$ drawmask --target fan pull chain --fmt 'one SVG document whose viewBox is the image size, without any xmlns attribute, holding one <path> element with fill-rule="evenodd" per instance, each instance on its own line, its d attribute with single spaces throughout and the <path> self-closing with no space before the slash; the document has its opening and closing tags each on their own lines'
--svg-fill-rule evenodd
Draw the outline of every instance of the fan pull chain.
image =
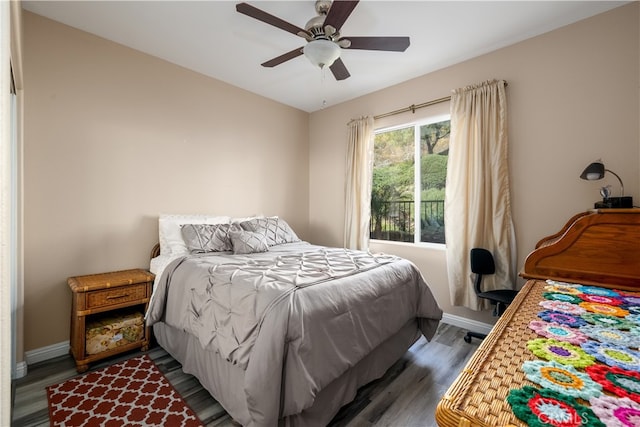
<svg viewBox="0 0 640 427">
<path fill-rule="evenodd" d="M 326 68 L 322 66 L 321 71 L 321 88 L 322 104 L 321 108 L 323 109 L 326 107 L 327 103 L 325 95 Z"/>
</svg>

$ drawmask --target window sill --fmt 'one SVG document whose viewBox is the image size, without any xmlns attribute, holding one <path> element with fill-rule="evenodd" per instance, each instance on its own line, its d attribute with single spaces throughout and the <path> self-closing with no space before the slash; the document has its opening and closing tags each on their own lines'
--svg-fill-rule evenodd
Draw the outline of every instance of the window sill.
<svg viewBox="0 0 640 427">
<path fill-rule="evenodd" d="M 383 240 L 371 239 L 370 244 L 378 245 L 382 245 L 399 246 L 406 248 L 410 248 L 429 249 L 433 250 L 446 251 L 446 244 L 425 242 L 414 243 Z"/>
</svg>

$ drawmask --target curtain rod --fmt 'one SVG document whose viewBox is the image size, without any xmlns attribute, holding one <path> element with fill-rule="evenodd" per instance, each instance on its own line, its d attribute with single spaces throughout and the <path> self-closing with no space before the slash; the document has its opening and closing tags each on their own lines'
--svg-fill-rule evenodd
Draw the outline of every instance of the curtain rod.
<svg viewBox="0 0 640 427">
<path fill-rule="evenodd" d="M 374 116 L 374 120 L 411 111 L 413 113 L 415 113 L 415 110 L 437 104 L 450 101 L 451 100 L 451 96 L 441 98 L 422 103 L 417 105 L 413 104 L 407 107 L 390 112 Z M 505 82 L 505 87 L 509 85 Z"/>
<path fill-rule="evenodd" d="M 415 114 L 415 110 L 444 102 L 450 101 L 451 96 L 441 98 L 422 103 L 417 105 L 413 104 L 408 107 L 389 112 L 374 116 L 375 120 L 386 117 L 399 114 L 410 111 Z"/>
</svg>

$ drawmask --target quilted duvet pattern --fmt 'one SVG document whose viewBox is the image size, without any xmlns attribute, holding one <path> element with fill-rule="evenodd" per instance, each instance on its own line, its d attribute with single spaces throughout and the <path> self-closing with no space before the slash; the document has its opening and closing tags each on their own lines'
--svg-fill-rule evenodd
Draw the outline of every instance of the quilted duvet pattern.
<svg viewBox="0 0 640 427">
<path fill-rule="evenodd" d="M 278 256 L 274 259 L 244 259 L 239 263 L 220 264 L 209 266 L 207 280 L 192 288 L 191 305 L 191 312 L 187 314 L 189 327 L 200 340 L 202 346 L 212 351 L 216 351 L 227 360 L 244 368 L 247 364 L 258 333 L 261 320 L 275 304 L 297 289 L 307 287 L 333 279 L 350 276 L 362 271 L 369 270 L 394 261 L 396 257 L 385 255 L 374 255 L 363 252 L 353 252 L 343 249 L 326 248 L 316 251 Z"/>
</svg>

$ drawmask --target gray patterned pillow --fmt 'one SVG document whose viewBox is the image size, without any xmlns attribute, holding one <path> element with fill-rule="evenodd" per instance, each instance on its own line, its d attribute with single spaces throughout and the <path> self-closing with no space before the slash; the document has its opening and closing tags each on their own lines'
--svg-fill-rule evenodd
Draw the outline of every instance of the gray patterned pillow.
<svg viewBox="0 0 640 427">
<path fill-rule="evenodd" d="M 233 249 L 229 235 L 232 230 L 239 230 L 237 226 L 230 224 L 185 224 L 181 226 L 181 232 L 187 249 L 192 253 L 218 252 L 223 251 L 232 251 Z"/>
<path fill-rule="evenodd" d="M 249 231 L 237 230 L 229 233 L 233 248 L 234 254 L 249 254 L 254 253 L 267 252 L 269 249 L 266 238 L 263 234 Z"/>
<path fill-rule="evenodd" d="M 301 241 L 285 220 L 275 217 L 268 217 L 266 218 L 257 218 L 249 221 L 241 222 L 240 225 L 244 230 L 259 233 L 265 236 L 268 246 L 273 246 L 285 243 L 297 242 Z"/>
</svg>

